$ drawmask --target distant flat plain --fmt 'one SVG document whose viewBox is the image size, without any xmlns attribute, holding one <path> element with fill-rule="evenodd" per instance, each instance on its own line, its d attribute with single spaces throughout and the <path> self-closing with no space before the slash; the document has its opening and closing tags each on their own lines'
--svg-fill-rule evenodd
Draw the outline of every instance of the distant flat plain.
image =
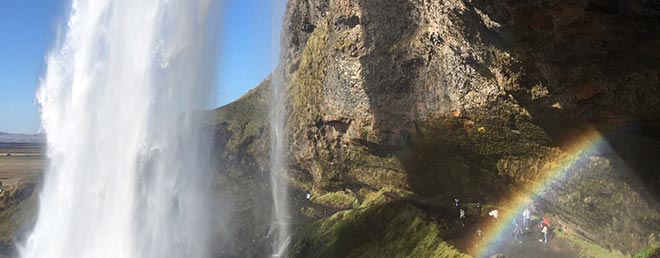
<svg viewBox="0 0 660 258">
<path fill-rule="evenodd" d="M 0 180 L 4 186 L 14 184 L 20 180 L 26 178 L 40 174 L 42 172 L 44 165 L 44 144 L 24 143 L 0 143 Z"/>
</svg>

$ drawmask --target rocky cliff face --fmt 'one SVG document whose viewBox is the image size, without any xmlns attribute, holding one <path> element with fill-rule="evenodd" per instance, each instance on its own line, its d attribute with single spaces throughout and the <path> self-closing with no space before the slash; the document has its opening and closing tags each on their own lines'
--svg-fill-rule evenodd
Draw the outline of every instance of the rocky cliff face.
<svg viewBox="0 0 660 258">
<path fill-rule="evenodd" d="M 660 2 L 652 0 L 541 0 L 536 1 L 454 0 L 290 0 L 285 18 L 281 66 L 277 74 L 286 82 L 287 94 L 292 220 L 296 230 L 288 257 L 459 257 L 475 253 L 472 232 L 458 225 L 452 199 L 459 196 L 466 203 L 482 202 L 486 208 L 502 208 L 509 198 L 521 193 L 540 204 L 539 215 L 549 216 L 558 233 L 611 250 L 605 256 L 634 253 L 646 247 L 660 244 L 660 169 Z M 229 220 L 216 230 L 221 239 L 215 250 L 217 257 L 265 257 L 271 249 L 268 242 L 272 205 L 269 182 L 269 122 L 270 78 L 236 102 L 213 111 L 218 165 L 216 199 L 226 208 L 217 215 Z M 6 234 L 0 245 L 9 243 L 19 219 L 30 217 L 35 198 L 13 194 L 21 191 L 11 191 L 0 202 L 1 228 Z M 579 154 L 584 158 L 565 170 L 565 177 L 547 182 L 546 171 L 563 168 L 562 161 Z M 574 142 L 586 136 L 596 136 L 605 143 L 594 150 L 575 149 Z M 485 219 L 469 209 L 467 228 L 472 229 Z M 303 197 L 308 190 L 313 195 L 309 202 Z M 546 184 L 543 191 L 537 191 L 537 184 Z"/>
<path fill-rule="evenodd" d="M 437 199 L 438 210 L 453 196 L 495 203 L 505 198 L 508 192 L 542 180 L 544 165 L 571 154 L 567 151 L 575 139 L 594 130 L 606 140 L 611 148 L 593 155 L 593 162 L 578 169 L 581 180 L 566 181 L 545 197 L 551 214 L 572 234 L 607 247 L 629 253 L 658 242 L 660 227 L 657 199 L 660 179 L 656 159 L 660 153 L 658 128 L 660 116 L 660 11 L 658 1 L 576 1 L 399 0 L 395 1 L 375 0 L 291 0 L 285 19 L 282 73 L 288 83 L 290 115 L 289 122 L 292 175 L 297 186 L 321 197 L 331 193 L 348 194 L 359 203 L 371 193 L 384 189 L 408 190 L 422 199 Z"/>
</svg>

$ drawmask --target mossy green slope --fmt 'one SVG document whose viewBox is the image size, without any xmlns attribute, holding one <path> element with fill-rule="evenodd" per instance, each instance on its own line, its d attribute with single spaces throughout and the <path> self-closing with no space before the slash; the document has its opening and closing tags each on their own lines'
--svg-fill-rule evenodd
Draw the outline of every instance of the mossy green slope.
<svg viewBox="0 0 660 258">
<path fill-rule="evenodd" d="M 642 251 L 634 256 L 634 258 L 653 258 L 660 257 L 660 245 L 652 247 L 650 247 Z"/>
<path fill-rule="evenodd" d="M 436 223 L 431 222 L 431 218 L 417 207 L 403 201 L 393 201 L 336 213 L 332 216 L 302 227 L 297 233 L 291 250 L 290 257 L 310 258 L 321 257 L 345 257 L 349 258 L 362 257 L 390 257 L 394 258 L 413 257 L 468 257 L 449 245 L 441 239 L 441 231 Z"/>
</svg>

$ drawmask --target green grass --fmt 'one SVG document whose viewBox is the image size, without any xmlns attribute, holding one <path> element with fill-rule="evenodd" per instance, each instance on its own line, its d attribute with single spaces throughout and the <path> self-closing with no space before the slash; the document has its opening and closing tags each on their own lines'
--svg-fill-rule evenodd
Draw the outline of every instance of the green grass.
<svg viewBox="0 0 660 258">
<path fill-rule="evenodd" d="M 227 148 L 231 150 L 235 150 L 257 137 L 263 132 L 268 132 L 265 129 L 268 121 L 271 83 L 271 78 L 268 77 L 256 87 L 237 100 L 223 107 L 216 109 L 214 113 L 215 117 L 214 121 L 215 125 L 227 123 L 227 128 L 231 133 L 232 140 L 228 142 Z"/>
<path fill-rule="evenodd" d="M 580 257 L 610 258 L 624 258 L 629 257 L 616 250 L 611 251 L 592 243 L 579 239 L 567 235 L 557 230 L 556 235 L 558 237 L 564 239 L 574 244 L 580 251 Z"/>
<path fill-rule="evenodd" d="M 647 248 L 642 251 L 634 256 L 633 258 L 653 258 L 650 256 L 656 253 L 656 252 L 660 252 L 660 245 L 658 245 L 656 246 Z"/>
<path fill-rule="evenodd" d="M 341 209 L 355 207 L 359 206 L 357 198 L 352 194 L 348 192 L 342 191 L 340 192 L 332 192 L 321 195 L 317 197 L 312 198 L 311 202 L 322 204 Z"/>
<path fill-rule="evenodd" d="M 384 194 L 390 192 L 402 197 L 406 197 L 411 196 L 411 192 L 392 187 L 385 187 L 378 191 L 369 191 L 365 189 L 361 190 L 360 194 L 364 196 L 362 203 L 360 203 L 359 208 L 367 208 L 376 205 L 380 205 L 385 203 L 387 199 Z"/>
</svg>

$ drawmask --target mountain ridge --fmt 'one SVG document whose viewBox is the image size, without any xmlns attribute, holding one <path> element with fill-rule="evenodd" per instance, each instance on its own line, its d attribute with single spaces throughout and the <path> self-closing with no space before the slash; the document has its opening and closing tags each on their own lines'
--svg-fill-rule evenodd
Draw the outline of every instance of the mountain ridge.
<svg viewBox="0 0 660 258">
<path fill-rule="evenodd" d="M 12 133 L 0 132 L 0 143 L 24 143 L 41 144 L 45 143 L 47 137 L 43 134 L 30 134 Z"/>
</svg>

